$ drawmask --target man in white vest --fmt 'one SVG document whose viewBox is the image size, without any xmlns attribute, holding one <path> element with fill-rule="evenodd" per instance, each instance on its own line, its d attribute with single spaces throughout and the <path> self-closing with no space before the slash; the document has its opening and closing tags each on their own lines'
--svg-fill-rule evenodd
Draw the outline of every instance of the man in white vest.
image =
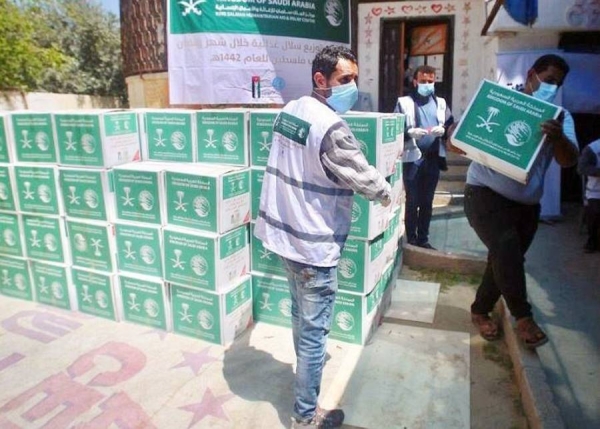
<svg viewBox="0 0 600 429">
<path fill-rule="evenodd" d="M 446 170 L 446 153 L 445 144 L 446 128 L 453 123 L 453 117 L 449 107 L 443 98 L 435 96 L 435 68 L 425 65 L 416 68 L 413 79 L 414 92 L 409 96 L 399 97 L 395 111 L 406 114 L 405 127 L 405 146 L 403 156 L 403 176 L 406 196 L 405 217 L 405 227 L 407 239 L 409 244 L 428 249 L 435 249 L 429 242 L 429 229 L 432 213 L 433 199 L 440 175 L 440 170 Z"/>
<path fill-rule="evenodd" d="M 584 248 L 584 253 L 592 253 L 600 250 L 600 139 L 597 139 L 584 148 L 579 159 L 578 170 L 579 174 L 587 178 L 585 193 L 586 205 L 585 210 L 585 214 L 588 231 L 588 238 Z"/>
<path fill-rule="evenodd" d="M 258 217 L 255 228 L 255 236 L 263 242 L 264 247 L 280 256 L 286 268 L 292 301 L 292 321 L 293 341 L 297 359 L 294 391 L 295 399 L 292 420 L 292 428 L 340 427 L 345 416 L 342 410 L 322 410 L 317 404 L 325 358 L 326 340 L 330 329 L 337 286 L 337 265 L 350 228 L 354 191 L 371 200 L 379 200 L 385 207 L 391 203 L 391 188 L 382 175 L 368 163 L 360 149 L 360 145 L 346 124 L 338 115 L 347 112 L 358 99 L 357 81 L 358 69 L 356 55 L 344 46 L 326 46 L 316 55 L 312 65 L 313 92 L 311 96 L 305 96 L 290 102 L 284 107 L 274 123 L 272 144 L 263 183 Z"/>
</svg>

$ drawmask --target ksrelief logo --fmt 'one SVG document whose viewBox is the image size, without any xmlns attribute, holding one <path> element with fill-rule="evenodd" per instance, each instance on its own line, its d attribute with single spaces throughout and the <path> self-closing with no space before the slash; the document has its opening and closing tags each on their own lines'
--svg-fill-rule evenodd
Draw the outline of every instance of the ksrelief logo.
<svg viewBox="0 0 600 429">
<path fill-rule="evenodd" d="M 200 16 L 202 15 L 202 11 L 198 6 L 198 5 L 206 2 L 206 0 L 187 0 L 189 1 L 182 0 L 177 3 L 185 8 L 182 12 L 182 16 L 186 16 L 191 13 L 193 13 L 196 15 Z"/>
<path fill-rule="evenodd" d="M 344 12 L 342 4 L 339 0 L 327 0 L 324 7 L 325 17 L 331 26 L 337 27 L 340 26 L 344 18 Z"/>
<path fill-rule="evenodd" d="M 235 151 L 238 145 L 238 138 L 236 134 L 234 132 L 228 131 L 223 134 L 222 139 L 222 144 L 225 149 L 230 152 L 231 152 Z"/>
<path fill-rule="evenodd" d="M 197 314 L 197 319 L 201 328 L 205 330 L 210 330 L 214 325 L 214 319 L 211 313 L 206 310 L 202 310 Z"/>
<path fill-rule="evenodd" d="M 203 218 L 209 215 L 210 211 L 210 204 L 208 200 L 204 197 L 203 196 L 199 196 L 193 199 L 193 206 L 196 213 L 199 217 Z"/>
<path fill-rule="evenodd" d="M 176 131 L 171 134 L 171 136 L 170 140 L 172 145 L 176 150 L 180 151 L 184 149 L 186 145 L 186 136 L 180 131 Z"/>
<path fill-rule="evenodd" d="M 349 279 L 353 278 L 356 274 L 357 270 L 357 266 L 353 260 L 346 258 L 342 258 L 339 262 L 338 269 L 339 267 L 339 272 L 344 278 Z"/>
<path fill-rule="evenodd" d="M 5 229 L 3 233 L 3 237 L 5 242 L 8 246 L 13 247 L 16 243 L 16 237 L 14 232 L 10 229 Z"/>
<path fill-rule="evenodd" d="M 149 298 L 144 301 L 143 306 L 144 309 L 147 315 L 152 318 L 156 318 L 158 316 L 159 312 L 159 306 L 157 302 L 154 300 Z"/>
<path fill-rule="evenodd" d="M 97 208 L 99 205 L 99 199 L 98 195 L 95 191 L 91 189 L 86 189 L 88 190 L 84 191 L 83 197 L 85 202 L 87 206 L 93 209 Z"/>
<path fill-rule="evenodd" d="M 336 316 L 336 323 L 340 329 L 347 332 L 352 330 L 355 324 L 354 318 L 350 313 L 345 311 L 340 311 Z"/>
<path fill-rule="evenodd" d="M 362 211 L 359 205 L 355 202 L 353 202 L 353 204 L 351 214 L 351 222 L 354 223 L 358 221 L 361 217 L 362 215 Z"/>
<path fill-rule="evenodd" d="M 148 265 L 154 264 L 156 257 L 154 250 L 151 247 L 147 245 L 143 245 L 140 249 L 140 254 L 142 261 Z"/>
<path fill-rule="evenodd" d="M 528 142 L 531 138 L 533 133 L 529 124 L 521 120 L 510 122 L 506 128 L 504 132 L 507 142 L 512 146 L 519 147 L 523 145 Z"/>
<path fill-rule="evenodd" d="M 94 138 L 92 135 L 88 134 L 84 134 L 81 138 L 81 145 L 83 149 L 87 154 L 91 154 L 94 153 L 96 147 L 96 143 Z"/>
<path fill-rule="evenodd" d="M 202 277 L 203 276 L 208 272 L 208 263 L 205 258 L 200 255 L 196 255 L 192 257 L 190 264 L 192 268 L 192 269 L 197 275 Z"/>
<path fill-rule="evenodd" d="M 148 211 L 152 210 L 152 209 L 154 205 L 154 197 L 151 192 L 147 191 L 148 190 L 144 190 L 139 193 L 138 197 L 138 201 L 143 210 Z"/>
<path fill-rule="evenodd" d="M 290 299 L 286 298 L 284 298 L 279 301 L 278 307 L 281 314 L 287 317 L 290 317 L 292 313 L 291 312 L 291 308 L 292 304 Z"/>
<path fill-rule="evenodd" d="M 0 200 L 6 201 L 7 199 L 8 201 L 8 188 L 5 183 L 0 183 Z"/>
<path fill-rule="evenodd" d="M 61 300 L 64 296 L 64 292 L 63 287 L 59 282 L 55 281 L 51 285 L 52 294 L 55 298 Z"/>
</svg>

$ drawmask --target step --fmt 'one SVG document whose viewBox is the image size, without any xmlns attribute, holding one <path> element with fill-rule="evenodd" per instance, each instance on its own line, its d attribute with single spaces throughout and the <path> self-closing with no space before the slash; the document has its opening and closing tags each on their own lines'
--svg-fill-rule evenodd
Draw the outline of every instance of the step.
<svg viewBox="0 0 600 429">
<path fill-rule="evenodd" d="M 464 194 L 465 180 L 467 179 L 463 177 L 462 180 L 444 180 L 440 179 L 436 188 L 436 192 L 444 192 L 454 194 Z"/>
</svg>

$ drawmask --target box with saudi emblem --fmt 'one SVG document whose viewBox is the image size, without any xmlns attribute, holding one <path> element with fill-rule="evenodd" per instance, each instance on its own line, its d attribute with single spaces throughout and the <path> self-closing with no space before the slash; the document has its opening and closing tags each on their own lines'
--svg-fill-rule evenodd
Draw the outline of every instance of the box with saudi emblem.
<svg viewBox="0 0 600 429">
<path fill-rule="evenodd" d="M 487 80 L 483 80 L 450 139 L 454 145 L 465 152 L 467 157 L 521 183 L 526 183 L 531 169 L 546 137 L 541 131 L 541 124 L 546 121 L 557 118 L 561 112 L 562 108 Z"/>
</svg>

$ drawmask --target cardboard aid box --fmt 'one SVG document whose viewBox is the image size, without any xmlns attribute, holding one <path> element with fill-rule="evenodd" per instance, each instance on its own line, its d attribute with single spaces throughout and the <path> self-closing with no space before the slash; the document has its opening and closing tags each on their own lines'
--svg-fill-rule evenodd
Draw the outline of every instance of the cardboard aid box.
<svg viewBox="0 0 600 429">
<path fill-rule="evenodd" d="M 243 226 L 221 235 L 208 233 L 203 233 L 189 229 L 167 226 L 163 230 L 165 281 L 185 285 L 192 288 L 207 290 L 214 292 L 222 292 L 238 279 L 246 275 L 249 271 L 250 262 L 249 255 L 248 230 L 247 226 Z"/>
<path fill-rule="evenodd" d="M 14 212 L 18 211 L 18 198 L 16 198 L 16 190 L 14 172 L 14 167 L 9 165 L 5 166 L 0 165 L 0 210 Z"/>
<path fill-rule="evenodd" d="M 3 255 L 15 257 L 25 257 L 25 247 L 23 244 L 23 229 L 21 215 L 16 213 L 0 213 L 0 255 Z"/>
<path fill-rule="evenodd" d="M 58 179 L 58 168 L 55 166 L 44 166 L 40 164 L 20 164 L 14 167 L 14 175 L 19 208 L 22 212 L 45 215 L 60 215 L 64 214 Z"/>
<path fill-rule="evenodd" d="M 108 273 L 113 273 L 117 272 L 116 251 L 114 225 L 106 222 L 71 220 L 67 218 L 67 232 L 72 262 L 73 266 L 80 268 Z"/>
<path fill-rule="evenodd" d="M 466 153 L 467 157 L 521 183 L 527 183 L 530 171 L 538 155 L 545 140 L 545 136 L 541 130 L 541 123 L 558 117 L 562 109 L 557 106 L 537 99 L 523 93 L 487 80 L 483 80 L 462 117 L 451 138 L 451 142 Z"/>
<path fill-rule="evenodd" d="M 395 162 L 399 157 L 401 153 L 401 148 L 398 141 L 398 118 L 396 114 L 360 112 L 350 112 L 341 116 L 345 121 L 352 132 L 361 145 L 361 149 L 370 165 L 375 166 L 380 173 L 385 177 L 391 175 L 395 166 Z"/>
<path fill-rule="evenodd" d="M 197 110 L 196 115 L 196 128 L 198 137 L 197 154 L 196 161 L 204 163 L 225 164 L 241 166 L 249 166 L 248 126 L 249 110 L 242 108 L 220 109 L 213 109 Z"/>
<path fill-rule="evenodd" d="M 67 217 L 101 221 L 113 221 L 115 217 L 114 200 L 112 181 L 112 171 L 105 168 L 94 169 L 90 168 L 59 167 L 59 179 L 60 191 L 63 197 L 64 212 Z"/>
<path fill-rule="evenodd" d="M 141 222 L 158 225 L 166 225 L 166 205 L 164 183 L 164 172 L 169 165 L 165 163 L 153 162 L 134 162 L 115 167 L 112 171 L 112 177 L 114 192 L 115 215 L 118 220 L 126 221 Z"/>
<path fill-rule="evenodd" d="M 381 234 L 373 240 L 364 240 L 349 238 L 346 243 L 342 252 L 338 266 L 338 286 L 340 291 L 348 291 L 365 295 L 371 292 L 381 277 L 385 260 L 384 247 L 384 234 Z"/>
<path fill-rule="evenodd" d="M 251 183 L 250 185 L 251 207 L 251 220 L 256 220 L 258 216 L 263 181 L 265 173 L 265 168 L 256 167 L 252 167 L 250 173 L 250 179 Z"/>
<path fill-rule="evenodd" d="M 291 312 L 292 302 L 287 277 L 252 272 L 252 279 L 253 309 L 253 316 L 255 321 L 286 327 L 291 327 Z"/>
<path fill-rule="evenodd" d="M 70 247 L 68 243 L 64 217 L 53 216 L 42 216 L 22 214 L 23 236 L 28 259 L 57 263 L 70 263 Z"/>
<path fill-rule="evenodd" d="M 55 140 L 53 123 L 51 114 L 46 112 L 26 111 L 12 111 L 8 122 L 9 128 L 8 137 L 8 141 L 11 148 L 9 151 L 13 156 L 13 161 L 28 163 L 42 163 L 53 164 L 58 161 L 57 154 L 57 146 Z"/>
<path fill-rule="evenodd" d="M 117 293 L 116 276 L 111 273 L 105 273 L 71 267 L 71 276 L 73 287 L 77 300 L 77 310 L 83 313 L 115 321 L 119 321 L 119 315 L 116 304 L 117 302 Z"/>
<path fill-rule="evenodd" d="M 29 260 L 32 283 L 35 291 L 36 301 L 43 304 L 67 310 L 76 310 L 77 306 L 77 299 L 71 278 L 71 271 L 69 265 L 65 264 L 56 264 Z"/>
<path fill-rule="evenodd" d="M 383 232 L 387 227 L 389 223 L 389 214 L 391 211 L 391 206 L 385 207 L 379 202 L 372 202 L 359 195 L 355 194 L 351 214 L 351 224 L 349 236 L 353 238 L 372 240 Z"/>
<path fill-rule="evenodd" d="M 168 168 L 165 174 L 165 183 L 167 207 L 167 224 L 196 229 L 209 232 L 223 233 L 250 222 L 250 173 L 248 168 L 200 164 L 190 165 L 181 165 Z"/>
<path fill-rule="evenodd" d="M 115 228 L 115 238 L 117 254 L 118 271 L 123 273 L 144 276 L 162 280 L 164 272 L 163 269 L 163 237 L 162 230 L 160 226 L 138 223 L 117 221 L 114 226 Z"/>
<path fill-rule="evenodd" d="M 6 296 L 30 301 L 34 301 L 34 295 L 29 268 L 27 259 L 23 258 L 16 258 L 5 256 L 0 256 L 0 293 Z"/>
<path fill-rule="evenodd" d="M 197 151 L 197 137 L 195 111 L 184 109 L 142 109 L 137 111 L 140 124 L 141 134 L 142 159 L 152 161 L 163 161 L 185 163 L 194 163 Z"/>
<path fill-rule="evenodd" d="M 9 142 L 8 127 L 7 120 L 11 116 L 7 113 L 0 112 L 0 163 L 9 163 L 14 162 L 12 152 L 12 146 Z"/>
<path fill-rule="evenodd" d="M 274 275 L 286 277 L 286 270 L 280 257 L 264 247 L 262 241 L 254 236 L 254 223 L 250 223 L 250 230 L 251 264 L 251 271 L 254 272 Z"/>
<path fill-rule="evenodd" d="M 170 330 L 171 323 L 170 306 L 167 283 L 158 279 L 143 276 L 128 274 L 118 274 L 118 288 L 119 293 L 117 294 L 118 308 L 121 320 L 143 325 L 162 330 Z"/>
<path fill-rule="evenodd" d="M 396 208 L 390 215 L 390 220 L 388 228 L 384 231 L 383 236 L 383 245 L 384 247 L 383 252 L 385 264 L 394 259 L 399 246 L 400 232 L 400 218 L 399 214 L 400 208 Z"/>
<path fill-rule="evenodd" d="M 256 167 L 266 167 L 271 147 L 273 135 L 273 125 L 278 114 L 280 113 L 281 109 L 254 109 L 249 112 L 249 134 L 250 142 L 251 166 Z"/>
<path fill-rule="evenodd" d="M 79 110 L 77 111 L 69 111 L 53 114 L 60 162 L 61 165 L 94 167 L 111 167 L 133 161 L 141 161 L 140 142 L 136 112 L 125 110 Z"/>
<path fill-rule="evenodd" d="M 215 344 L 227 345 L 233 342 L 236 337 L 247 329 L 252 323 L 252 298 L 251 277 L 247 275 L 242 277 L 228 289 L 218 293 L 203 291 L 175 284 L 171 285 L 172 320 L 174 332 L 201 339 Z"/>
</svg>

